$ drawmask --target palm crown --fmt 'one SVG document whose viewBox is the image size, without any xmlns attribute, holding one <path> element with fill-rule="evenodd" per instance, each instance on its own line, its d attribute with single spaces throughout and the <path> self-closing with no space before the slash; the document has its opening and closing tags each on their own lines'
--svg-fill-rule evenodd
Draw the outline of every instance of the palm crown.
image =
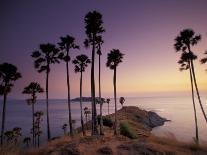
<svg viewBox="0 0 207 155">
<path fill-rule="evenodd" d="M 184 52 L 181 54 L 180 61 L 179 59 L 178 64 L 180 64 L 180 71 L 186 70 L 189 69 L 190 65 L 189 67 L 189 62 L 190 60 L 194 60 L 197 59 L 197 56 L 193 54 L 195 53 L 189 52 Z"/>
<path fill-rule="evenodd" d="M 84 72 L 86 67 L 87 67 L 89 63 L 91 63 L 90 59 L 88 58 L 89 57 L 83 54 L 82 54 L 75 57 L 77 58 L 73 60 L 73 64 L 75 64 L 75 70 L 76 74 L 78 72 Z"/>
<path fill-rule="evenodd" d="M 0 64 L 0 95 L 3 95 L 3 93 L 7 93 L 6 94 L 10 92 L 11 90 L 12 85 L 13 87 L 13 82 L 20 78 L 21 78 L 21 74 L 18 72 L 17 67 L 11 64 L 7 63 L 2 63 L 4 64 Z"/>
<path fill-rule="evenodd" d="M 43 93 L 44 91 L 44 90 L 40 85 L 40 84 L 36 82 L 32 82 L 27 86 L 25 87 L 22 93 L 25 94 L 31 94 L 31 96 L 32 98 L 27 100 L 29 104 L 30 102 L 31 100 L 33 104 L 36 100 L 36 93 Z"/>
<path fill-rule="evenodd" d="M 123 55 L 118 49 L 114 49 L 109 52 L 111 53 L 108 53 L 106 66 L 110 68 L 111 69 L 113 69 L 117 67 L 120 62 L 121 64 L 123 57 L 124 53 Z"/>
<path fill-rule="evenodd" d="M 55 47 L 55 45 L 49 43 L 47 44 L 41 44 L 40 47 L 40 51 L 34 51 L 31 56 L 35 59 L 35 63 L 34 61 L 35 67 L 38 71 L 39 72 L 48 71 L 49 73 L 50 69 L 49 65 L 51 64 L 58 63 L 59 63 L 59 59 L 58 55 L 59 53 L 59 49 Z"/>
<path fill-rule="evenodd" d="M 188 49 L 190 53 L 190 46 L 193 46 L 197 44 L 201 39 L 201 35 L 195 35 L 195 32 L 191 29 L 183 29 L 185 30 L 181 31 L 179 35 L 175 38 L 175 42 L 176 42 L 174 45 L 176 51 L 183 51 L 183 52 L 187 50 Z"/>
<path fill-rule="evenodd" d="M 85 25 L 86 33 L 88 37 L 89 41 L 93 39 L 93 36 L 97 36 L 96 35 L 105 31 L 103 27 L 102 26 L 103 22 L 102 20 L 102 16 L 99 12 L 95 11 L 91 12 L 90 12 L 87 14 L 86 15 L 84 21 L 85 19 Z"/>
<path fill-rule="evenodd" d="M 57 44 L 61 47 L 59 48 L 63 51 L 59 54 L 59 58 L 63 59 L 65 62 L 66 62 L 70 61 L 69 50 L 69 49 L 73 48 L 71 49 L 79 49 L 79 46 L 75 44 L 75 38 L 71 36 L 67 35 L 66 37 L 60 37 L 61 40 L 62 41 Z"/>
</svg>

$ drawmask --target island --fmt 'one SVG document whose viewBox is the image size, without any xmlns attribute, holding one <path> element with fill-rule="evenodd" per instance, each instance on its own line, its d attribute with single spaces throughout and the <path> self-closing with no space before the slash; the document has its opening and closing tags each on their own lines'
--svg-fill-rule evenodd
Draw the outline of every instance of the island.
<svg viewBox="0 0 207 155">
<path fill-rule="evenodd" d="M 82 102 L 91 102 L 92 101 L 91 97 L 82 97 Z M 71 101 L 76 102 L 80 102 L 80 97 L 75 97 L 77 98 L 71 99 Z M 96 97 L 96 99 L 99 99 L 99 97 Z M 104 100 L 104 98 L 102 98 L 100 99 Z"/>
</svg>

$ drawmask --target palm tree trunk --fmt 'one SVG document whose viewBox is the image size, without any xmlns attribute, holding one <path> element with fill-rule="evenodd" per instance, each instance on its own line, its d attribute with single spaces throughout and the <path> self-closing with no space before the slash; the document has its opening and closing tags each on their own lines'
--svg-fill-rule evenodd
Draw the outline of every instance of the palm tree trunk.
<svg viewBox="0 0 207 155">
<path fill-rule="evenodd" d="M 3 105 L 2 120 L 2 124 L 1 133 L 1 145 L 3 145 L 3 141 L 4 137 L 3 139 L 4 135 L 5 122 L 6 116 L 6 102 L 7 96 L 6 92 L 4 92 L 4 96 Z M 6 89 L 6 85 L 5 83 L 5 87 Z"/>
<path fill-rule="evenodd" d="M 101 100 L 101 56 L 99 53 L 99 101 L 102 101 Z M 100 102 L 100 135 L 103 135 L 103 126 L 102 111 L 102 103 Z"/>
<path fill-rule="evenodd" d="M 38 136 L 37 134 L 38 137 L 38 141 L 37 139 L 38 143 L 38 147 L 39 149 L 40 136 L 40 122 L 38 122 L 38 128 L 37 126 L 38 130 L 37 128 L 38 132 Z"/>
<path fill-rule="evenodd" d="M 68 93 L 68 104 L 69 118 L 69 122 L 70 134 L 72 137 L 73 133 L 72 120 L 71 115 L 71 111 L 70 96 L 70 89 L 69 74 L 69 69 L 68 62 L 66 62 L 67 77 L 67 87 L 68 91 L 67 89 Z"/>
<path fill-rule="evenodd" d="M 33 135 L 32 133 L 33 138 L 32 136 L 33 140 L 32 138 L 33 144 L 34 147 L 34 141 L 35 137 L 34 133 L 35 135 L 34 130 L 34 103 L 32 101 L 32 131 Z"/>
<path fill-rule="evenodd" d="M 108 116 L 109 114 L 109 102 L 108 104 Z"/>
<path fill-rule="evenodd" d="M 194 67 L 192 59 L 191 61 L 191 65 L 193 78 L 196 90 L 199 103 L 204 117 L 206 122 L 207 122 L 207 117 L 204 110 L 201 100 L 198 88 L 196 79 Z"/>
<path fill-rule="evenodd" d="M 86 129 L 88 129 L 87 120 L 87 114 L 85 114 L 86 124 Z"/>
<path fill-rule="evenodd" d="M 46 74 L 46 108 L 47 122 L 47 135 L 48 141 L 49 141 L 51 137 L 50 130 L 49 115 L 49 109 L 48 94 L 48 89 L 49 75 L 49 69 Z"/>
<path fill-rule="evenodd" d="M 95 54 L 95 34 L 93 34 L 93 41 L 92 54 L 92 58 L 91 73 L 91 90 L 92 106 L 92 135 L 97 135 L 97 127 L 96 114 L 96 110 L 95 95 L 95 83 L 94 74 L 94 70 Z"/>
<path fill-rule="evenodd" d="M 196 133 L 195 132 L 196 136 L 196 143 L 199 144 L 198 128 L 197 115 L 195 103 L 194 94 L 193 80 L 192 75 L 191 67 L 189 68 L 190 72 L 190 76 L 191 86 L 192 99 L 194 112 L 195 124 L 195 131 Z M 190 67 L 190 62 L 188 62 L 188 63 Z"/>
<path fill-rule="evenodd" d="M 80 102 L 81 116 L 81 124 L 83 135 L 84 137 L 86 135 L 85 132 L 83 119 L 82 106 L 82 71 L 81 69 L 80 83 Z"/>
<path fill-rule="evenodd" d="M 114 77 L 113 81 L 114 89 L 114 94 L 115 108 L 115 118 L 114 131 L 114 135 L 117 135 L 117 109 L 116 96 L 116 66 L 114 69 Z"/>
</svg>

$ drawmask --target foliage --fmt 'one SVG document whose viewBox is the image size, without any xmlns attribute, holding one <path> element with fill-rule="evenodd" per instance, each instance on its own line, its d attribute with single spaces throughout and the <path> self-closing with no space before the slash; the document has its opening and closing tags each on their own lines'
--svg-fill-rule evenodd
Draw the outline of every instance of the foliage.
<svg viewBox="0 0 207 155">
<path fill-rule="evenodd" d="M 119 49 L 114 49 L 109 52 L 111 53 L 108 53 L 107 57 L 107 61 L 106 66 L 110 68 L 111 69 L 115 69 L 118 65 L 120 62 L 121 64 L 124 54 L 121 53 Z"/>
<path fill-rule="evenodd" d="M 80 72 L 84 72 L 86 67 L 87 67 L 90 62 L 91 64 L 91 62 L 87 55 L 82 54 L 77 56 L 76 57 L 73 61 L 72 61 L 75 66 L 75 70 L 74 68 L 75 73 Z"/>
<path fill-rule="evenodd" d="M 107 116 L 102 116 L 103 124 L 105 126 L 112 127 L 113 126 L 113 122 L 111 118 Z M 100 115 L 97 116 L 98 123 L 100 126 Z"/>
<path fill-rule="evenodd" d="M 135 139 L 136 137 L 135 133 L 128 123 L 129 122 L 124 121 L 120 123 L 120 134 L 125 136 L 131 139 Z"/>
<path fill-rule="evenodd" d="M 34 63 L 35 67 L 38 71 L 40 73 L 45 71 L 49 73 L 50 71 L 50 67 L 49 65 L 51 64 L 60 63 L 59 59 L 61 59 L 57 56 L 59 56 L 59 50 L 55 45 L 48 43 L 46 44 L 40 44 L 40 51 L 34 51 L 31 56 L 35 59 Z"/>
<path fill-rule="evenodd" d="M 0 95 L 7 94 L 11 91 L 11 89 L 13 86 L 13 81 L 15 81 L 22 77 L 20 73 L 18 71 L 17 67 L 11 64 L 7 63 L 2 63 L 4 64 L 0 64 Z"/>
</svg>

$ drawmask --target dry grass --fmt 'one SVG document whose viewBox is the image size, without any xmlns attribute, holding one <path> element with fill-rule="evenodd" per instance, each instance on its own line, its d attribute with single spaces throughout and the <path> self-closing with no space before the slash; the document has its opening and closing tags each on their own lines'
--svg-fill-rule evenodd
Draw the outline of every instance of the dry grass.
<svg viewBox="0 0 207 155">
<path fill-rule="evenodd" d="M 21 153 L 21 152 L 18 146 L 17 146 L 13 144 L 8 145 L 10 144 L 6 145 L 4 145 L 0 147 L 0 155 L 20 155 Z"/>
</svg>

